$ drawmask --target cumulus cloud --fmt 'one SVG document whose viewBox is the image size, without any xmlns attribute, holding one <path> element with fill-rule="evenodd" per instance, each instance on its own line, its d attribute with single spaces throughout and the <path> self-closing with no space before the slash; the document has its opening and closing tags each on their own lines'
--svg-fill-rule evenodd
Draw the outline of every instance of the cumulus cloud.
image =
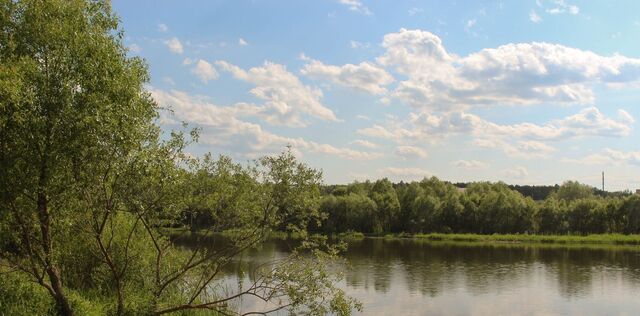
<svg viewBox="0 0 640 316">
<path fill-rule="evenodd" d="M 376 59 L 383 66 L 392 68 L 400 74 L 405 76 L 406 80 L 400 81 L 392 95 L 418 108 L 447 111 L 477 105 L 507 104 L 512 105 L 528 105 L 552 102 L 558 104 L 593 104 L 595 99 L 592 85 L 600 83 L 630 83 L 640 81 L 640 60 L 619 55 L 603 56 L 592 52 L 555 44 L 543 43 L 530 43 L 508 44 L 493 48 L 487 48 L 462 57 L 451 54 L 447 51 L 439 37 L 427 31 L 402 29 L 398 32 L 385 35 L 382 44 L 386 52 Z"/>
<path fill-rule="evenodd" d="M 219 106 L 212 103 L 208 98 L 200 96 L 192 96 L 184 92 L 174 90 L 168 91 L 151 88 L 150 92 L 159 105 L 172 111 L 162 111 L 160 120 L 165 124 L 177 124 L 177 122 L 182 121 L 206 128 L 200 139 L 203 143 L 216 146 L 236 153 L 240 153 L 247 157 L 255 157 L 261 155 L 275 153 L 281 151 L 284 146 L 290 145 L 296 150 L 329 155 L 354 160 L 362 160 L 379 158 L 383 154 L 372 152 L 359 151 L 350 148 L 338 147 L 328 144 L 319 143 L 301 138 L 294 138 L 277 135 L 265 130 L 258 124 L 241 120 L 240 118 L 255 115 L 257 106 L 240 103 L 233 106 Z"/>
<path fill-rule="evenodd" d="M 605 148 L 603 152 L 591 154 L 583 158 L 575 159 L 569 159 L 567 158 L 563 159 L 563 162 L 574 163 L 578 163 L 590 165 L 613 165 L 611 164 L 620 165 L 631 165 L 640 166 L 640 151 L 628 151 L 628 152 Z"/>
<path fill-rule="evenodd" d="M 451 162 L 451 165 L 456 167 L 459 168 L 467 170 L 482 170 L 488 168 L 489 165 L 487 163 L 476 160 L 459 160 Z"/>
<path fill-rule="evenodd" d="M 306 64 L 300 72 L 304 75 L 316 79 L 326 80 L 336 84 L 357 90 L 364 91 L 373 94 L 383 94 L 387 92 L 384 86 L 388 85 L 394 81 L 393 77 L 383 69 L 369 62 L 363 62 L 359 64 L 347 64 L 340 66 L 328 65 L 316 60 L 310 60 L 310 63 Z"/>
<path fill-rule="evenodd" d="M 257 114 L 271 124 L 299 127 L 307 126 L 308 122 L 304 121 L 303 114 L 328 121 L 338 121 L 333 111 L 322 104 L 321 99 L 323 95 L 321 90 L 304 85 L 295 75 L 288 71 L 284 65 L 266 62 L 261 67 L 253 67 L 246 71 L 237 66 L 224 61 L 216 61 L 216 65 L 221 69 L 230 73 L 237 79 L 254 84 L 255 88 L 249 92 L 257 98 L 265 101 Z"/>
<path fill-rule="evenodd" d="M 218 78 L 219 74 L 211 64 L 204 60 L 200 59 L 195 63 L 195 67 L 191 70 L 202 82 L 206 84 L 209 80 L 213 80 Z"/>
<path fill-rule="evenodd" d="M 247 46 L 248 44 L 249 43 L 242 38 L 239 38 L 238 40 L 238 44 L 241 46 Z"/>
<path fill-rule="evenodd" d="M 485 120 L 476 115 L 464 112 L 451 112 L 440 115 L 427 113 L 412 113 L 406 121 L 389 121 L 386 127 L 378 124 L 358 130 L 358 134 L 374 137 L 394 140 L 398 142 L 415 142 L 434 141 L 453 134 L 470 134 L 477 137 L 508 137 L 542 141 L 559 140 L 575 137 L 589 136 L 618 137 L 628 136 L 631 132 L 634 119 L 627 111 L 619 110 L 617 119 L 607 117 L 595 107 L 589 107 L 581 110 L 576 114 L 561 119 L 553 120 L 542 125 L 527 122 L 512 124 L 499 124 Z"/>
<path fill-rule="evenodd" d="M 365 140 L 361 140 L 359 139 L 354 141 L 351 143 L 362 147 L 373 149 L 378 147 L 378 145 L 369 141 Z"/>
<path fill-rule="evenodd" d="M 525 167 L 521 166 L 516 166 L 516 167 L 509 169 L 503 170 L 503 174 L 509 178 L 512 179 L 518 180 L 522 180 L 529 176 L 529 172 L 528 171 Z"/>
<path fill-rule="evenodd" d="M 507 156 L 514 158 L 532 159 L 549 158 L 549 155 L 556 150 L 554 147 L 539 141 L 509 141 L 499 137 L 494 137 L 492 138 L 481 138 L 474 140 L 473 144 L 480 148 L 485 148 L 502 150 Z"/>
<path fill-rule="evenodd" d="M 397 155 L 406 159 L 414 159 L 419 158 L 424 159 L 428 157 L 428 156 L 427 152 L 423 149 L 418 147 L 412 146 L 398 146 L 395 151 L 396 155 Z"/>
<path fill-rule="evenodd" d="M 184 52 L 183 46 L 179 39 L 175 37 L 172 38 L 164 42 L 165 44 L 169 49 L 172 53 L 181 54 Z"/>
<path fill-rule="evenodd" d="M 367 15 L 372 15 L 373 13 L 359 0 L 338 0 L 338 4 L 339 3 L 346 6 L 352 11 L 361 13 Z"/>
<path fill-rule="evenodd" d="M 384 124 L 377 124 L 357 130 L 358 134 L 369 137 L 391 140 L 403 146 L 439 142 L 446 138 L 458 135 L 467 135 L 473 138 L 472 144 L 479 148 L 495 149 L 504 152 L 508 157 L 529 159 L 550 158 L 556 149 L 550 142 L 586 137 L 607 137 L 616 138 L 630 135 L 635 119 L 628 113 L 622 110 L 618 110 L 618 118 L 607 117 L 595 107 L 581 109 L 577 114 L 539 124 L 526 122 L 510 124 L 500 124 L 488 121 L 476 115 L 460 111 L 441 114 L 419 113 L 411 113 L 408 119 L 402 120 L 391 118 Z"/>
</svg>

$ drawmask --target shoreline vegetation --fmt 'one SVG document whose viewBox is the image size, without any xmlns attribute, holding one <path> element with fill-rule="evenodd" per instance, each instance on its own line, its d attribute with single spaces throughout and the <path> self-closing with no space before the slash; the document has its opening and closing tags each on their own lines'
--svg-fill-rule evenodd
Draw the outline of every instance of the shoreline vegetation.
<svg viewBox="0 0 640 316">
<path fill-rule="evenodd" d="M 615 245 L 640 246 L 640 234 L 627 235 L 621 234 L 601 234 L 579 235 L 551 235 L 529 234 L 477 234 L 431 233 L 425 233 L 411 234 L 405 233 L 383 234 L 366 234 L 359 232 L 344 232 L 335 234 L 316 234 L 330 238 L 346 240 L 358 240 L 368 238 L 399 239 L 420 240 L 443 242 L 459 242 L 485 244 L 490 243 L 531 244 L 589 245 Z M 227 232 L 213 232 L 208 231 L 204 233 L 197 231 L 191 232 L 184 228 L 167 228 L 163 231 L 169 235 L 177 235 L 186 233 L 193 234 L 218 234 L 225 235 L 230 234 Z M 276 231 L 270 233 L 267 237 L 277 239 L 298 239 L 302 236 Z"/>
</svg>

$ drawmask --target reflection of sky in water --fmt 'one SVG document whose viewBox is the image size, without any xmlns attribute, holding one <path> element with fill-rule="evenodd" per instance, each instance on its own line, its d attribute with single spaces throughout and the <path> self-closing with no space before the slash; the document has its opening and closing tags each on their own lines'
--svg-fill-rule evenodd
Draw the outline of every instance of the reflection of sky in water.
<svg viewBox="0 0 640 316">
<path fill-rule="evenodd" d="M 339 285 L 364 304 L 364 315 L 638 315 L 640 311 L 640 248 L 575 248 L 520 246 L 474 246 L 403 240 L 368 239 L 352 243 L 346 256 L 350 264 L 345 270 L 345 280 Z M 238 286 L 237 271 L 250 269 L 252 265 L 282 256 L 289 247 L 280 241 L 274 241 L 244 255 L 242 261 L 230 266 L 220 284 L 226 285 L 232 293 Z M 237 303 L 242 311 L 262 309 L 270 306 L 251 298 Z M 249 285 L 250 279 L 246 275 L 242 278 L 245 286 Z"/>
</svg>

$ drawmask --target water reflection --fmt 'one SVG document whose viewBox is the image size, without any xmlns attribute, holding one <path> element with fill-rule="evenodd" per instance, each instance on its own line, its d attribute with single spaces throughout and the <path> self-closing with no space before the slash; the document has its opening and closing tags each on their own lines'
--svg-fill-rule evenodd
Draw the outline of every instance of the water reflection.
<svg viewBox="0 0 640 316">
<path fill-rule="evenodd" d="M 515 314 L 538 315 L 610 315 L 637 314 L 640 309 L 640 247 L 557 247 L 529 245 L 487 245 L 435 242 L 401 239 L 368 238 L 349 242 L 349 250 L 345 255 L 349 265 L 345 272 L 345 288 L 365 304 L 365 314 L 464 315 L 511 315 Z M 257 248 L 245 252 L 241 259 L 226 267 L 227 278 L 237 278 L 261 263 L 285 256 L 296 242 L 282 240 L 271 240 Z"/>
</svg>

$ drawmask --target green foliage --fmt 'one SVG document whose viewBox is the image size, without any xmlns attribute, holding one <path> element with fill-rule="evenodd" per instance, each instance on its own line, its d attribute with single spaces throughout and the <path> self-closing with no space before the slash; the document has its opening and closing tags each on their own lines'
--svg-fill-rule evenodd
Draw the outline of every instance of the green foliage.
<svg viewBox="0 0 640 316">
<path fill-rule="evenodd" d="M 554 195 L 557 199 L 568 201 L 572 201 L 580 199 L 585 199 L 593 197 L 595 188 L 582 184 L 576 181 L 567 181 L 562 184 Z"/>
<path fill-rule="evenodd" d="M 0 267 L 0 298 L 0 315 L 6 316 L 13 315 L 19 316 L 38 315 L 53 315 L 55 312 L 55 305 L 49 294 L 45 289 L 36 284 L 31 282 L 24 276 L 19 273 L 4 271 Z"/>
<path fill-rule="evenodd" d="M 197 136 L 197 131 L 174 131 L 168 136 L 156 125 L 159 108 L 144 87 L 149 79 L 145 62 L 127 54 L 118 20 L 106 0 L 0 0 L 0 178 L 0 263 L 13 271 L 0 274 L 1 309 L 17 313 L 74 315 L 126 315 L 182 313 L 203 309 L 230 312 L 224 292 L 215 290 L 222 269 L 245 250 L 258 244 L 273 229 L 285 230 L 308 239 L 306 228 L 322 219 L 319 212 L 321 173 L 297 161 L 290 150 L 278 155 L 264 157 L 247 166 L 236 165 L 229 157 L 193 159 L 183 151 Z M 301 257 L 294 256 L 255 278 L 269 281 L 276 293 L 261 285 L 242 294 L 292 300 L 287 306 L 315 313 L 327 311 L 344 314 L 354 303 L 334 287 L 334 279 L 320 269 L 310 270 L 300 263 Z M 163 232 L 163 228 L 187 224 L 190 228 L 231 229 L 235 232 L 224 245 L 191 249 L 180 248 Z M 318 244 L 309 260 L 327 260 L 335 258 L 332 248 Z M 303 291 L 323 295 L 324 301 L 305 299 Z"/>
<path fill-rule="evenodd" d="M 392 184 L 385 179 L 374 182 L 358 182 L 344 186 L 327 187 L 320 208 L 326 217 L 320 227 L 310 227 L 315 231 L 330 233 L 340 233 L 352 231 L 378 235 L 405 233 L 415 234 L 432 233 L 520 234 L 577 234 L 638 233 L 640 226 L 640 198 L 636 195 L 614 195 L 604 198 L 593 194 L 593 188 L 570 180 L 561 186 L 544 201 L 535 202 L 501 182 L 495 183 L 483 182 L 467 184 L 463 191 L 451 184 L 432 177 L 416 182 Z"/>
</svg>

